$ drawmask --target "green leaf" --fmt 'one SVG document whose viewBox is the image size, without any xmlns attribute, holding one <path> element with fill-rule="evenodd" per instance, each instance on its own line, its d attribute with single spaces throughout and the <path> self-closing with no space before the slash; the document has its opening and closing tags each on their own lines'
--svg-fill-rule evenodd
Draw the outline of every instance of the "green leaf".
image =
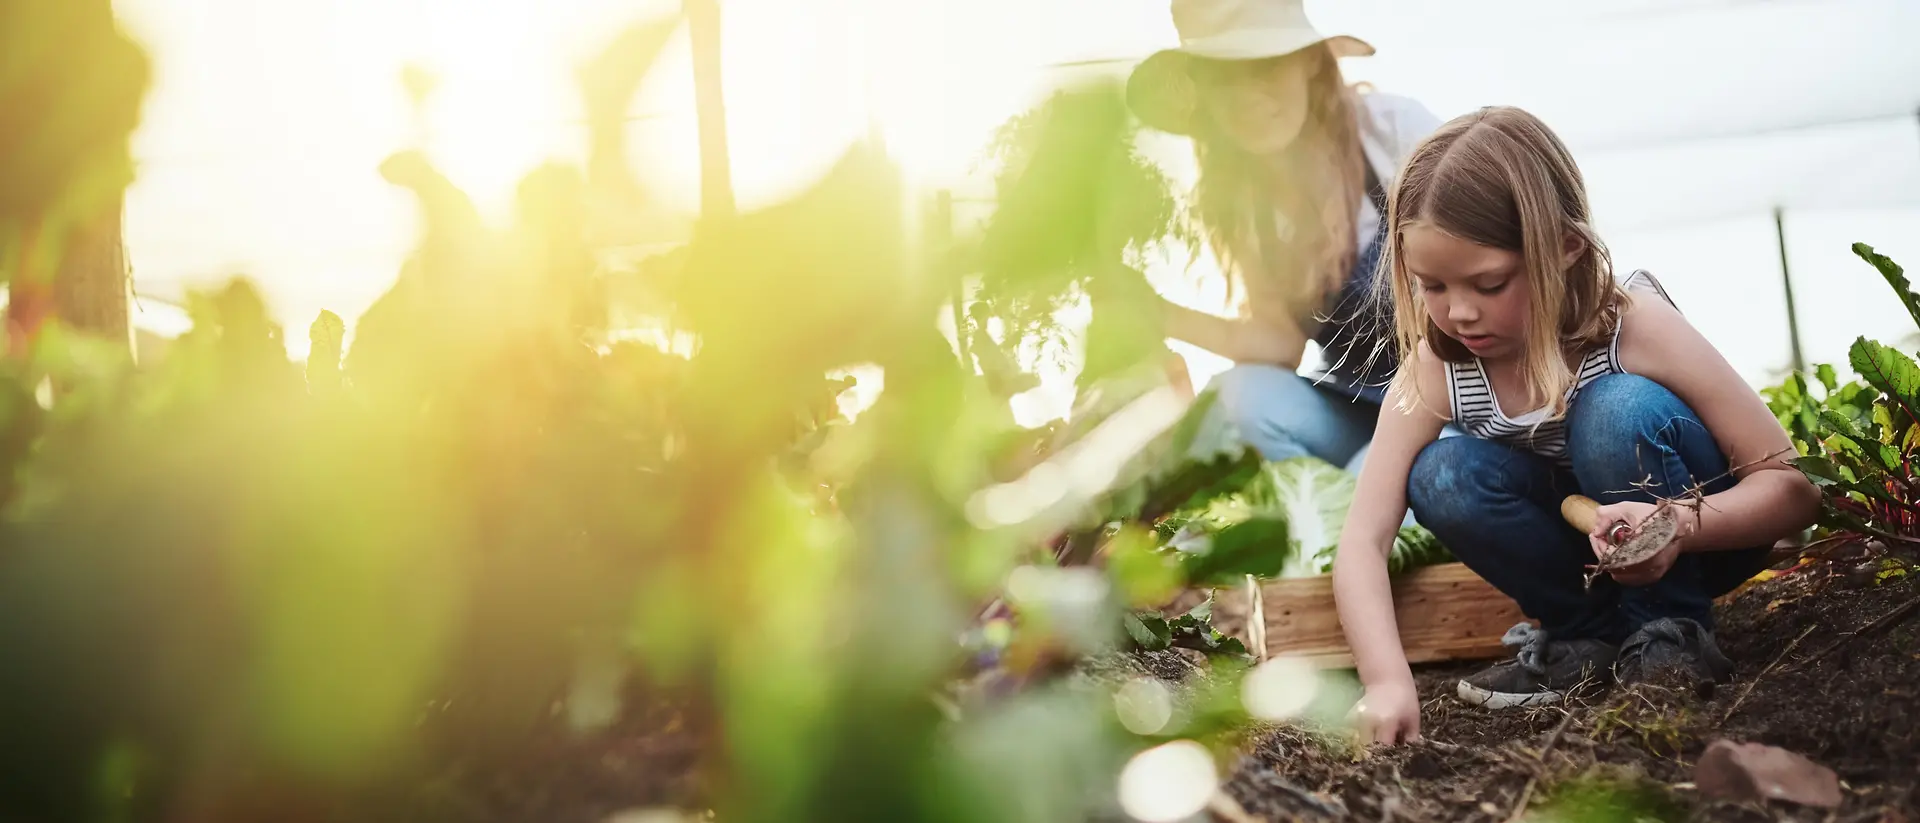
<svg viewBox="0 0 1920 823">
<path fill-rule="evenodd" d="M 1212 536 L 1206 553 L 1183 555 L 1183 564 L 1190 584 L 1198 586 L 1215 586 L 1234 585 L 1248 575 L 1264 578 L 1279 576 L 1293 554 L 1288 520 L 1271 517 L 1254 517 L 1225 527 Z"/>
<path fill-rule="evenodd" d="M 1915 418 L 1914 410 L 1920 407 L 1920 365 L 1916 365 L 1912 358 L 1894 349 L 1861 337 L 1851 347 L 1849 357 L 1851 365 L 1868 382 L 1885 394 L 1889 403 L 1897 406 L 1910 419 Z"/>
<path fill-rule="evenodd" d="M 1302 457 L 1268 464 L 1259 480 L 1248 492 L 1248 504 L 1259 514 L 1284 518 L 1290 525 L 1294 552 L 1280 577 L 1316 576 L 1330 563 L 1356 489 L 1356 479 L 1347 471 L 1316 458 Z"/>
<path fill-rule="evenodd" d="M 1829 438 L 1827 445 L 1850 456 L 1859 456 L 1877 461 L 1877 468 L 1882 467 L 1889 472 L 1899 471 L 1901 464 L 1900 455 L 1892 446 L 1856 431 L 1837 431 L 1834 437 Z M 1866 473 L 1878 473 L 1873 470 Z"/>
<path fill-rule="evenodd" d="M 1856 441 L 1865 441 L 1866 437 L 1852 420 L 1837 412 L 1830 409 L 1820 412 L 1820 420 L 1832 431 L 1838 433 Z"/>
<path fill-rule="evenodd" d="M 1885 475 L 1871 464 L 1861 464 L 1846 453 L 1835 451 L 1830 458 L 1802 457 L 1792 461 L 1816 486 L 1858 494 L 1864 497 L 1887 502 L 1899 503 L 1884 487 Z"/>
<path fill-rule="evenodd" d="M 1247 656 L 1247 649 L 1238 639 L 1221 633 L 1211 624 L 1213 599 L 1209 598 L 1189 611 L 1169 622 L 1172 646 L 1197 650 L 1210 655 Z"/>
<path fill-rule="evenodd" d="M 1448 562 L 1454 559 L 1448 549 L 1428 530 L 1418 525 L 1402 527 L 1396 536 L 1388 558 L 1389 571 L 1396 574 L 1414 568 Z"/>
<path fill-rule="evenodd" d="M 1864 450 L 1879 459 L 1882 466 L 1890 473 L 1899 473 L 1902 468 L 1902 461 L 1900 452 L 1891 445 L 1874 440 L 1860 441 Z"/>
<path fill-rule="evenodd" d="M 1158 614 L 1132 612 L 1123 615 L 1123 624 L 1128 635 L 1139 648 L 1150 651 L 1163 650 L 1170 647 L 1172 635 L 1171 627 L 1166 619 Z"/>
<path fill-rule="evenodd" d="M 1844 486 L 1852 482 L 1850 478 L 1846 477 L 1828 457 L 1804 456 L 1791 461 L 1806 476 L 1818 486 Z"/>
<path fill-rule="evenodd" d="M 1886 404 L 1875 404 L 1872 408 L 1871 414 L 1874 425 L 1878 428 L 1884 438 L 1894 433 L 1902 430 L 1893 420 L 1892 411 Z"/>
<path fill-rule="evenodd" d="M 1894 290 L 1916 324 L 1920 327 L 1920 295 L 1915 294 L 1901 267 L 1890 259 L 1875 252 L 1873 248 L 1863 243 L 1855 243 L 1852 247 L 1854 253 L 1873 266 Z"/>
<path fill-rule="evenodd" d="M 1822 384 L 1829 396 L 1836 391 L 1838 384 L 1836 371 L 1831 364 L 1821 364 L 1816 367 L 1817 380 Z"/>
</svg>

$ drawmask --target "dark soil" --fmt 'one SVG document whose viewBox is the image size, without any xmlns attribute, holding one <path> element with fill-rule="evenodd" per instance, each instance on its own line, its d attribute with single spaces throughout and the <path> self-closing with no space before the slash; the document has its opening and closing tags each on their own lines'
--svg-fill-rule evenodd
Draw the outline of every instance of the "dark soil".
<svg viewBox="0 0 1920 823">
<path fill-rule="evenodd" d="M 1448 821 L 1533 819 L 1770 821 L 1777 820 L 1904 821 L 1920 804 L 1920 641 L 1920 619 L 1904 620 L 1861 634 L 1856 631 L 1920 596 L 1920 574 L 1879 580 L 1876 574 L 1822 564 L 1753 585 L 1718 608 L 1719 642 L 1737 667 L 1735 679 L 1706 695 L 1617 689 L 1568 707 L 1495 712 L 1465 706 L 1451 696 L 1456 679 L 1478 666 L 1449 666 L 1416 672 L 1424 695 L 1423 743 L 1362 755 L 1294 728 L 1273 729 L 1261 737 L 1236 769 L 1226 791 L 1258 820 Z M 1770 808 L 1706 802 L 1692 786 L 1692 764 L 1709 743 L 1721 738 L 1786 747 L 1838 772 L 1846 803 L 1837 813 L 1776 803 Z M 1538 750 L 1554 740 L 1543 761 Z"/>
<path fill-rule="evenodd" d="M 1455 681 L 1484 663 L 1421 669 L 1424 742 L 1363 753 L 1332 733 L 1285 726 L 1255 730 L 1225 789 L 1253 821 L 1403 821 L 1831 821 L 1852 823 L 1920 821 L 1920 612 L 1865 634 L 1856 631 L 1920 596 L 1920 573 L 1882 580 L 1856 569 L 1821 564 L 1754 585 L 1722 604 L 1718 612 L 1720 644 L 1738 668 L 1734 680 L 1706 695 L 1617 689 L 1566 707 L 1492 713 L 1460 704 L 1451 696 Z M 603 732 L 579 738 L 557 730 L 507 762 L 472 763 L 377 805 L 410 808 L 409 820 L 598 822 L 623 809 L 704 808 L 707 791 L 696 780 L 703 741 L 692 712 L 671 703 L 634 694 L 626 717 Z M 1706 803 L 1692 785 L 1692 765 L 1707 745 L 1720 738 L 1782 746 L 1836 770 L 1844 782 L 1845 805 L 1836 812 L 1776 804 L 1764 807 Z M 1074 676 L 1101 681 L 1148 675 L 1193 686 L 1205 668 L 1196 655 L 1176 650 L 1082 662 Z M 1542 761 L 1538 751 L 1550 737 L 1554 742 Z"/>
</svg>

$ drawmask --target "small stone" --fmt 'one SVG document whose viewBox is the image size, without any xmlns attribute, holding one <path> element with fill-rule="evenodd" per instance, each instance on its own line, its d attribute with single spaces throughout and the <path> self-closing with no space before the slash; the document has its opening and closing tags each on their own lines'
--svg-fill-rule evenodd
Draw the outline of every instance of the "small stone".
<svg viewBox="0 0 1920 823">
<path fill-rule="evenodd" d="M 1761 744 L 1718 740 L 1709 746 L 1695 766 L 1694 781 L 1704 798 L 1737 802 L 1751 802 L 1772 799 L 1823 808 L 1837 808 L 1842 802 L 1840 781 L 1833 771 L 1793 752 Z"/>
</svg>

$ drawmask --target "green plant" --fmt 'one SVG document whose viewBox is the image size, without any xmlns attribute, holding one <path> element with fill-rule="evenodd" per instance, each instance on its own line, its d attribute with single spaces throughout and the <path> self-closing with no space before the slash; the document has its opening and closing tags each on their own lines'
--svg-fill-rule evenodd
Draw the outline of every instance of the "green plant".
<svg viewBox="0 0 1920 823">
<path fill-rule="evenodd" d="M 1307 577 L 1329 573 L 1355 489 L 1355 479 L 1346 471 L 1309 456 L 1265 464 L 1254 478 L 1237 492 L 1204 502 L 1203 506 L 1181 518 L 1182 525 L 1168 542 L 1183 554 L 1184 565 L 1198 585 L 1230 585 L 1246 575 L 1265 578 Z M 1389 567 L 1393 572 L 1449 561 L 1450 555 L 1431 533 L 1416 525 L 1401 528 L 1389 553 Z"/>
<path fill-rule="evenodd" d="M 817 185 L 782 204 L 702 225 L 651 302 L 624 312 L 668 319 L 698 340 L 691 357 L 616 339 L 586 246 L 589 206 L 575 173 L 551 166 L 530 177 L 512 224 L 494 227 L 422 155 L 396 157 L 384 170 L 422 204 L 420 249 L 350 337 L 330 313 L 307 329 L 316 354 L 304 370 L 286 358 L 286 336 L 255 289 L 240 281 L 191 299 L 192 328 L 155 364 L 52 329 L 26 359 L 0 368 L 0 469 L 13 485 L 0 519 L 0 636 L 11 656 L 0 672 L 0 797 L 10 814 L 37 820 L 265 819 L 294 810 L 330 819 L 571 819 L 566 813 L 496 814 L 482 803 L 562 744 L 594 738 L 573 725 L 585 685 L 625 674 L 634 692 L 671 697 L 700 752 L 698 790 L 623 799 L 638 806 L 677 806 L 743 821 L 1035 821 L 1084 817 L 1137 741 L 1115 733 L 1110 700 L 1045 686 L 944 717 L 932 699 L 964 666 L 955 637 L 1034 546 L 1020 524 L 984 524 L 968 503 L 995 482 L 993 458 L 1009 431 L 1006 406 L 980 390 L 931 320 L 956 287 L 904 230 L 899 175 L 877 150 L 855 148 Z M 1148 455 L 1101 454 L 1152 479 L 1125 507 L 1173 510 L 1214 483 L 1162 458 L 1194 448 L 1177 433 Z M 1097 571 L 1042 575 L 1037 591 L 1082 619 L 1057 621 L 1118 635 L 1124 610 Z M 1016 243 L 997 247 L 995 266 L 1038 294 L 1083 260 Z M 855 421 L 833 414 L 834 373 L 871 364 L 885 371 L 885 392 Z M 1034 178 L 1022 190 L 1058 209 L 1047 219 L 1099 226 L 1101 207 L 1073 182 Z M 1190 614 L 1168 622 L 1167 641 L 1232 648 Z M 6 156 L 0 192 L 28 173 L 33 157 Z M 660 37 L 629 42 L 649 61 Z M 565 794 L 571 785 L 525 788 L 527 795 Z M 1207 462 L 1230 473 L 1234 456 Z"/>
<path fill-rule="evenodd" d="M 1790 433 L 1800 454 L 1792 462 L 1822 490 L 1825 503 L 1821 524 L 1834 532 L 1904 542 L 1920 541 L 1920 424 L 1920 367 L 1910 355 L 1862 336 L 1850 347 L 1849 362 L 1862 381 L 1841 384 L 1832 366 L 1817 367 L 1813 384 L 1797 374 L 1764 393 L 1770 407 Z M 1916 297 L 1901 267 L 1863 243 L 1852 248 L 1884 278 L 1919 325 L 1920 297 Z"/>
<path fill-rule="evenodd" d="M 1157 651 L 1172 648 L 1188 648 L 1208 654 L 1245 658 L 1250 656 L 1241 640 L 1220 633 L 1212 625 L 1213 600 L 1210 598 L 1177 617 L 1169 618 L 1155 612 L 1132 612 L 1123 616 L 1123 624 L 1127 634 L 1135 648 L 1148 651 Z"/>
<path fill-rule="evenodd" d="M 1154 296 L 1137 272 L 1155 248 L 1170 245 L 1192 249 L 1198 243 L 1168 176 L 1137 149 L 1138 126 L 1132 121 L 1117 83 L 1103 82 L 1063 90 L 1000 126 L 986 156 L 995 173 L 996 204 L 979 237 L 962 251 L 963 267 L 979 273 L 975 307 L 966 313 L 966 332 L 977 347 L 1001 349 L 981 356 L 985 368 L 990 356 L 1032 370 L 1048 357 L 1064 362 L 1068 349 L 1067 331 L 1056 318 L 1063 309 L 1092 296 L 1094 315 L 1086 331 L 1080 372 L 1083 389 L 1166 350 L 1149 330 L 1158 326 Z M 997 344 L 986 332 L 995 319 L 1002 327 Z"/>
</svg>

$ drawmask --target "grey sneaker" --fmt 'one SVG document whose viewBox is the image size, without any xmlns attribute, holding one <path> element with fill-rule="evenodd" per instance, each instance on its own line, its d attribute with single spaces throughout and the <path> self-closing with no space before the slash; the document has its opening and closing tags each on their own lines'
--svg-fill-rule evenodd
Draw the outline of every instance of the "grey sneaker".
<svg viewBox="0 0 1920 823">
<path fill-rule="evenodd" d="M 1717 647 L 1711 632 L 1695 620 L 1683 618 L 1662 618 L 1645 624 L 1625 641 L 1621 649 L 1617 674 L 1621 684 L 1650 683 L 1663 686 L 1693 688 L 1726 681 L 1732 676 L 1733 665 Z"/>
<path fill-rule="evenodd" d="M 1518 647 L 1515 659 L 1494 666 L 1460 681 L 1457 688 L 1457 696 L 1466 703 L 1493 709 L 1517 708 L 1558 703 L 1579 686 L 1597 682 L 1614 662 L 1616 651 L 1612 645 L 1600 640 L 1551 641 L 1546 632 L 1525 622 L 1510 629 L 1502 639 L 1506 645 Z"/>
</svg>

